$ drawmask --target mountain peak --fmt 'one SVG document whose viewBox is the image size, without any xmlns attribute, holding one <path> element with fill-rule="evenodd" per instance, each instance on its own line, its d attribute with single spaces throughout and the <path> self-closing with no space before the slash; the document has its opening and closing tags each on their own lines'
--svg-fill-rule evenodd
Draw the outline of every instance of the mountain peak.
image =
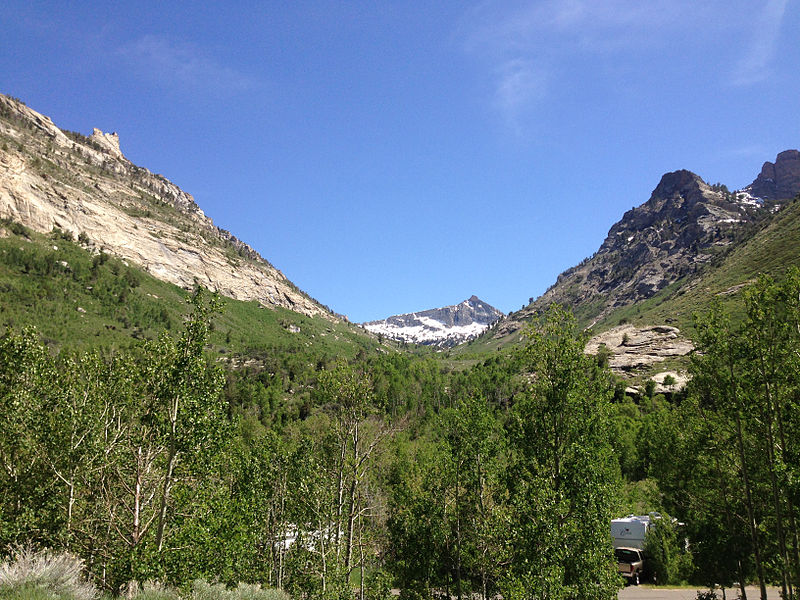
<svg viewBox="0 0 800 600">
<path fill-rule="evenodd" d="M 667 198 L 681 192 L 689 190 L 699 190 L 703 180 L 696 174 L 687 170 L 678 170 L 673 172 L 665 173 L 662 177 L 659 183 L 653 191 L 651 197 Z"/>
<path fill-rule="evenodd" d="M 748 186 L 744 190 L 753 196 L 767 200 L 777 201 L 791 199 L 800 192 L 800 152 L 796 149 L 789 149 L 778 154 L 774 163 L 766 161 L 756 179 Z"/>
<path fill-rule="evenodd" d="M 495 335 L 500 337 L 518 329 L 521 320 L 554 302 L 574 307 L 590 306 L 592 319 L 599 320 L 615 309 L 648 299 L 667 286 L 696 272 L 735 240 L 736 232 L 742 224 L 752 220 L 760 205 L 739 201 L 722 186 L 711 186 L 689 170 L 677 170 L 663 175 L 647 201 L 627 211 L 619 221 L 613 225 L 599 250 L 591 257 L 561 274 L 554 285 L 530 306 L 500 326 Z M 789 155 L 781 162 L 792 161 L 794 156 Z"/>
<path fill-rule="evenodd" d="M 501 317 L 503 313 L 480 299 L 475 294 L 459 304 L 424 311 L 392 316 L 382 320 L 368 322 L 363 324 L 366 329 L 374 333 L 403 342 L 444 347 L 450 347 L 476 337 Z"/>
<path fill-rule="evenodd" d="M 661 214 L 672 211 L 687 210 L 699 202 L 704 202 L 710 200 L 710 195 L 714 193 L 710 186 L 704 182 L 700 176 L 688 170 L 678 170 L 663 175 L 659 183 L 653 191 L 648 201 L 638 208 L 641 210 L 650 210 Z"/>
</svg>

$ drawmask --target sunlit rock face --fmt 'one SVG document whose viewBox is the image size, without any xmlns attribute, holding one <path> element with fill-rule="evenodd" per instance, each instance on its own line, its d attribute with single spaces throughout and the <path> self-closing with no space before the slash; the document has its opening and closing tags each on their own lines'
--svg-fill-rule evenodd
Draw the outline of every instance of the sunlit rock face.
<svg viewBox="0 0 800 600">
<path fill-rule="evenodd" d="M 535 301 L 499 324 L 493 334 L 498 337 L 506 336 L 519 330 L 526 321 L 554 302 L 577 310 L 582 307 L 597 322 L 616 309 L 646 300 L 679 279 L 694 274 L 728 246 L 737 242 L 749 224 L 767 211 L 776 209 L 774 203 L 755 196 L 746 190 L 731 192 L 723 185 L 711 185 L 689 170 L 679 170 L 664 175 L 646 202 L 627 211 L 619 221 L 613 225 L 598 251 L 577 265 L 562 273 L 551 287 Z M 790 172 L 786 159 L 780 159 L 781 173 Z"/>
<path fill-rule="evenodd" d="M 301 291 L 251 247 L 213 224 L 194 201 L 193 197 L 165 178 L 133 164 L 121 153 L 119 136 L 96 129 L 90 137 L 61 130 L 49 119 L 10 97 L 0 94 L 0 218 L 11 219 L 43 234 L 57 228 L 70 233 L 92 250 L 108 252 L 135 263 L 159 279 L 187 288 L 198 284 L 235 299 L 260 302 L 263 306 L 280 306 L 308 315 L 321 315 L 335 320 L 332 314 Z"/>
</svg>

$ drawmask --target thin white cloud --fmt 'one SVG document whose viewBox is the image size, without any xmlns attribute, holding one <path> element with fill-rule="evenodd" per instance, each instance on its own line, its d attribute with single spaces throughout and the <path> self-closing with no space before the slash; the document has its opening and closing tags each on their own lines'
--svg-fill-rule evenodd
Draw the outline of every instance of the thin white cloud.
<svg viewBox="0 0 800 600">
<path fill-rule="evenodd" d="M 747 86 L 762 82 L 770 75 L 770 67 L 776 53 L 778 39 L 788 0 L 767 0 L 755 23 L 752 40 L 745 54 L 736 66 L 732 80 L 734 86 Z"/>
<path fill-rule="evenodd" d="M 492 106 L 506 122 L 521 123 L 527 112 L 527 123 L 534 122 L 537 111 L 568 75 L 569 65 L 579 61 L 596 61 L 605 65 L 628 64 L 628 58 L 647 52 L 670 53 L 682 40 L 714 37 L 735 38 L 747 26 L 751 0 L 713 0 L 701 3 L 694 0 L 603 0 L 522 0 L 510 3 L 485 0 L 466 11 L 457 28 L 457 35 L 465 52 L 484 65 L 491 91 Z M 769 0 L 763 20 L 769 22 L 771 42 L 761 40 L 749 55 L 748 67 L 742 73 L 754 73 L 772 57 L 779 18 L 788 0 Z"/>
<path fill-rule="evenodd" d="M 546 70 L 535 64 L 531 61 L 519 58 L 513 58 L 502 64 L 498 69 L 494 103 L 496 108 L 501 112 L 508 124 L 519 130 L 520 119 L 524 112 L 536 102 L 545 96 L 548 76 Z"/>
<path fill-rule="evenodd" d="M 596 54 L 600 52 L 614 52 L 650 41 L 652 31 L 682 16 L 681 10 L 692 8 L 688 1 L 655 0 L 644 5 L 638 0 L 609 0 L 602 2 L 583 0 L 544 0 L 513 5 L 484 2 L 467 11 L 458 28 L 458 35 L 466 52 L 488 66 L 492 84 L 492 105 L 504 121 L 520 134 L 521 124 L 529 121 L 551 89 L 562 62 L 576 52 Z"/>
<path fill-rule="evenodd" d="M 253 89 L 257 83 L 255 79 L 230 67 L 223 65 L 193 45 L 166 39 L 158 36 L 146 35 L 119 49 L 119 54 L 143 77 L 151 80 L 162 86 L 196 92 L 201 91 L 218 95 L 227 96 Z"/>
<path fill-rule="evenodd" d="M 459 28 L 467 51 L 503 52 L 524 51 L 536 46 L 543 38 L 572 42 L 586 40 L 606 46 L 609 38 L 625 42 L 628 46 L 644 42 L 662 27 L 671 23 L 681 22 L 684 27 L 705 19 L 708 11 L 687 0 L 655 0 L 645 3 L 635 0 L 606 0 L 602 2 L 582 0 L 547 0 L 543 1 L 518 3 L 510 9 L 505 3 L 499 11 L 493 3 L 483 3 L 467 12 Z"/>
</svg>

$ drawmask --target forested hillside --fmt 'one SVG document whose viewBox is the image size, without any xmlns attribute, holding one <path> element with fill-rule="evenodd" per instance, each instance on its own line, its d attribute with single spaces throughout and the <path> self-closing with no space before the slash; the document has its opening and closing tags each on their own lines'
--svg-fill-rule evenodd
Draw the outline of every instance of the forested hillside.
<svg viewBox="0 0 800 600">
<path fill-rule="evenodd" d="M 283 410 L 284 395 L 271 395 L 271 367 L 253 365 L 227 374 L 208 346 L 219 301 L 200 290 L 190 296 L 186 316 L 156 339 L 134 341 L 112 351 L 48 349 L 34 331 L 7 330 L 0 341 L 0 496 L 0 544 L 7 548 L 28 543 L 73 552 L 84 558 L 88 574 L 99 587 L 113 593 L 132 580 L 187 584 L 198 578 L 226 583 L 253 582 L 283 589 L 296 598 L 386 597 L 394 586 L 407 598 L 427 598 L 443 592 L 461 596 L 613 598 L 620 583 L 612 557 L 608 523 L 613 516 L 658 511 L 686 524 L 679 532 L 664 518 L 651 544 L 649 566 L 660 583 L 735 584 L 753 581 L 783 585 L 789 598 L 798 585 L 798 371 L 800 275 L 795 271 L 780 285 L 763 278 L 745 292 L 747 318 L 733 326 L 720 308 L 699 320 L 694 379 L 686 392 L 670 397 L 648 394 L 636 401 L 625 395 L 598 358 L 584 355 L 585 335 L 570 314 L 555 306 L 529 327 L 522 349 L 486 359 L 468 370 L 448 371 L 437 360 L 404 354 L 369 354 L 317 364 L 302 382 L 308 399 L 295 412 Z"/>
</svg>

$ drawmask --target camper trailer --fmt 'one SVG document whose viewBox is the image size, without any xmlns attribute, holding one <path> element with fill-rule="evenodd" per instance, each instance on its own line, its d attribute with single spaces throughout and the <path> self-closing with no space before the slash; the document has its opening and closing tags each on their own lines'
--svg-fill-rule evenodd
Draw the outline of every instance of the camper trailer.
<svg viewBox="0 0 800 600">
<path fill-rule="evenodd" d="M 645 541 L 646 534 L 650 525 L 650 516 L 639 516 L 629 515 L 628 517 L 611 520 L 611 532 L 614 548 L 621 548 L 619 547 L 643 549 Z"/>
</svg>

